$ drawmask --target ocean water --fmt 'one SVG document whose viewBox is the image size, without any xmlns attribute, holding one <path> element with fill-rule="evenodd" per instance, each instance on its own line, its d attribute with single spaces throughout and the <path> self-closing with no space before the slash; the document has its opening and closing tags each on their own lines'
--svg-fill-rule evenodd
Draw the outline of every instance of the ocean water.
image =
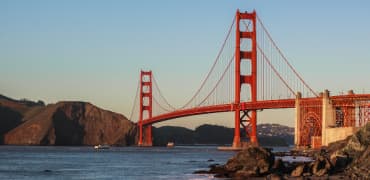
<svg viewBox="0 0 370 180">
<path fill-rule="evenodd" d="M 202 175 L 192 174 L 197 170 L 207 170 L 209 165 L 218 163 L 223 165 L 235 152 L 218 151 L 216 146 L 177 146 L 173 148 L 159 147 L 142 148 L 136 147 L 113 147 L 109 149 L 96 151 L 91 147 L 70 147 L 36 146 L 0 146 L 0 179 L 33 179 L 37 180 L 50 179 L 125 179 L 129 180 L 156 179 L 174 179 L 178 180 L 185 179 L 212 179 L 212 175 Z"/>
</svg>

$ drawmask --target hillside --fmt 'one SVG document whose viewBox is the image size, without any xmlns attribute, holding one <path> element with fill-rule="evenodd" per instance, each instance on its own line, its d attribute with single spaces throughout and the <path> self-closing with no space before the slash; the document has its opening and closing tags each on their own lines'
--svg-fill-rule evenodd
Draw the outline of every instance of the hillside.
<svg viewBox="0 0 370 180">
<path fill-rule="evenodd" d="M 231 144 L 233 137 L 234 128 L 229 128 L 221 126 L 213 125 L 206 125 L 208 124 L 197 127 L 195 130 L 186 129 L 188 128 L 169 126 L 165 126 L 153 129 L 153 144 L 159 146 L 163 146 L 167 144 L 167 142 L 174 142 L 177 144 L 193 145 L 196 144 L 213 144 L 222 145 Z M 258 137 L 260 145 L 265 146 L 287 146 L 293 144 L 294 138 L 294 128 L 289 127 L 275 124 L 261 124 L 257 126 L 258 132 Z"/>
<path fill-rule="evenodd" d="M 59 102 L 55 104 L 50 104 L 46 106 L 40 101 L 37 103 L 23 100 L 19 101 L 4 96 L 0 96 L 0 143 L 4 144 L 21 145 L 93 145 L 100 144 L 123 145 L 131 145 L 136 143 L 136 126 L 124 116 L 116 113 L 101 109 L 87 102 Z"/>
</svg>

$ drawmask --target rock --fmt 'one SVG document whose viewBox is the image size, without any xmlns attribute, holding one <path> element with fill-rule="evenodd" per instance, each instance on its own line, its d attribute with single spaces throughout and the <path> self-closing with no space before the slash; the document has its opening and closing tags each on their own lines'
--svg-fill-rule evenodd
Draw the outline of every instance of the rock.
<svg viewBox="0 0 370 180">
<path fill-rule="evenodd" d="M 352 178 L 359 179 L 370 179 L 370 150 L 369 146 L 370 142 L 370 121 L 365 126 L 360 129 L 353 135 L 344 140 L 329 144 L 328 148 L 327 148 L 330 154 L 330 161 L 333 165 L 335 169 L 333 170 L 336 172 L 340 172 L 344 170 L 346 174 Z"/>
<path fill-rule="evenodd" d="M 322 176 L 327 174 L 328 172 L 328 170 L 324 168 L 322 169 L 321 169 L 313 171 L 313 174 L 317 176 Z"/>
<path fill-rule="evenodd" d="M 276 159 L 272 167 L 272 170 L 275 172 L 277 172 L 281 173 L 285 172 L 286 168 L 282 160 L 283 159 Z"/>
<path fill-rule="evenodd" d="M 329 172 L 332 168 L 332 166 L 329 160 L 328 159 L 328 158 L 321 156 L 319 156 L 317 160 L 313 163 L 312 169 L 312 173 L 317 176 L 322 176 L 329 173 Z"/>
<path fill-rule="evenodd" d="M 270 171 L 275 159 L 273 154 L 268 150 L 261 147 L 249 146 L 238 153 L 230 159 L 228 161 L 225 165 L 217 165 L 219 164 L 210 165 L 210 169 L 207 173 L 215 174 L 215 177 L 220 178 L 247 179 L 245 178 L 266 175 L 270 172 Z"/>
<path fill-rule="evenodd" d="M 271 174 L 267 176 L 266 175 L 266 180 L 282 180 L 283 178 L 281 175 L 274 173 L 272 174 Z"/>
<path fill-rule="evenodd" d="M 305 168 L 306 170 L 306 164 L 300 164 L 302 165 L 298 165 L 291 173 L 291 176 L 294 177 L 298 177 L 302 176 L 302 173 L 303 175 Z"/>
<path fill-rule="evenodd" d="M 21 145 L 94 145 L 98 144 L 121 145 L 127 145 L 134 144 L 136 140 L 136 126 L 122 115 L 101 109 L 89 103 L 81 102 L 59 102 L 59 103 L 46 106 L 28 115 L 26 115 L 23 123 L 5 134 L 4 139 L 4 144 Z"/>
<path fill-rule="evenodd" d="M 242 180 L 247 179 L 251 177 L 254 177 L 259 176 L 258 172 L 258 168 L 255 168 L 251 170 L 240 170 L 235 173 L 232 177 L 234 178 L 232 179 L 240 179 Z"/>
<path fill-rule="evenodd" d="M 220 166 L 220 164 L 216 163 L 217 164 L 212 164 L 207 167 L 211 168 L 216 167 L 216 166 Z M 195 162 L 197 161 L 192 161 Z"/>
<path fill-rule="evenodd" d="M 205 170 L 200 170 L 193 172 L 193 174 L 209 174 L 209 171 Z"/>
<path fill-rule="evenodd" d="M 330 161 L 333 166 L 335 171 L 337 172 L 341 172 L 342 171 L 348 166 L 351 161 L 351 160 L 348 154 L 341 152 L 337 151 L 330 155 Z"/>
<path fill-rule="evenodd" d="M 243 150 L 230 159 L 228 161 L 225 166 L 225 170 L 232 172 L 236 172 L 240 170 L 247 171 L 242 173 L 243 175 L 248 174 L 253 174 L 248 171 L 252 170 L 256 170 L 255 174 L 260 175 L 268 173 L 274 163 L 274 156 L 271 152 L 266 149 L 259 147 L 250 147 L 248 148 Z"/>
<path fill-rule="evenodd" d="M 225 167 L 221 165 L 213 165 L 215 166 L 211 166 L 209 173 L 214 174 L 216 174 L 220 176 L 221 177 L 228 177 L 229 175 L 228 176 L 229 172 L 225 169 Z"/>
<path fill-rule="evenodd" d="M 12 129 L 13 129 L 22 123 L 22 119 L 23 117 L 21 113 L 14 110 L 10 108 L 2 106 L 0 106 L 0 144 L 3 144 L 3 137 L 6 133 Z"/>
</svg>

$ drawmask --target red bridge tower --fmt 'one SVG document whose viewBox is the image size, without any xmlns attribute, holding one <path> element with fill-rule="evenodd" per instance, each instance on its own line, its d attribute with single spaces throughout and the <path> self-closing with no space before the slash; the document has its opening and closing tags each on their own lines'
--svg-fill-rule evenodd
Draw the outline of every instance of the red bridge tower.
<svg viewBox="0 0 370 180">
<path fill-rule="evenodd" d="M 235 59 L 235 98 L 234 102 L 235 120 L 235 127 L 234 132 L 233 147 L 237 148 L 241 146 L 240 135 L 240 127 L 241 125 L 244 129 L 247 137 L 249 137 L 251 143 L 257 144 L 256 128 L 256 124 L 257 114 L 256 110 L 240 110 L 242 109 L 240 102 L 240 94 L 242 85 L 245 84 L 249 85 L 251 94 L 251 102 L 257 102 L 257 50 L 256 27 L 256 12 L 254 11 L 251 13 L 241 13 L 237 9 L 236 16 L 236 36 Z M 252 72 L 249 74 L 241 74 L 241 61 L 250 61 L 251 70 L 246 72 Z M 245 49 L 241 49 L 241 42 L 249 39 L 251 43 L 251 49 L 247 50 Z M 247 27 L 245 31 L 240 31 L 240 24 L 243 20 L 247 20 L 252 27 Z"/>
<path fill-rule="evenodd" d="M 145 117 L 145 119 L 152 118 L 152 72 L 150 71 L 141 71 L 140 80 L 140 104 L 139 125 L 139 141 L 138 145 L 141 146 L 152 146 L 152 125 L 150 124 L 143 127 L 143 123 L 142 122 Z"/>
</svg>

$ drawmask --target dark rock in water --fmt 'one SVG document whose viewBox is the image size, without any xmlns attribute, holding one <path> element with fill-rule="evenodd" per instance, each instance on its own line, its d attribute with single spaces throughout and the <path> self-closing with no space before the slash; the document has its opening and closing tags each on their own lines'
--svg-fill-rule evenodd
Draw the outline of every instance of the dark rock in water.
<svg viewBox="0 0 370 180">
<path fill-rule="evenodd" d="M 261 147 L 250 147 L 241 151 L 229 160 L 228 161 L 225 166 L 226 170 L 230 171 L 231 172 L 236 172 L 240 170 L 256 170 L 255 174 L 260 175 L 268 173 L 270 169 L 274 163 L 274 155 L 269 151 L 268 150 Z"/>
<path fill-rule="evenodd" d="M 274 173 L 272 174 L 271 174 L 267 176 L 266 175 L 266 180 L 283 180 L 284 178 L 279 174 Z"/>
<path fill-rule="evenodd" d="M 286 168 L 282 160 L 283 159 L 276 159 L 272 167 L 272 170 L 275 172 L 281 173 L 285 172 Z"/>
<path fill-rule="evenodd" d="M 53 171 L 51 170 L 47 170 L 49 169 L 45 170 L 42 172 L 46 172 L 49 173 Z"/>
<path fill-rule="evenodd" d="M 344 170 L 349 164 L 351 161 L 351 159 L 347 153 L 343 152 L 342 153 L 338 151 L 334 153 L 330 156 L 330 161 L 334 167 L 334 172 L 340 172 Z"/>
<path fill-rule="evenodd" d="M 306 164 L 300 164 L 302 165 L 298 165 L 291 173 L 291 176 L 294 177 L 298 177 L 302 176 L 305 171 L 306 168 L 307 170 L 307 168 Z"/>
<path fill-rule="evenodd" d="M 360 129 L 357 133 L 343 141 L 340 141 L 329 145 L 326 150 L 322 150 L 319 152 L 313 151 L 294 152 L 290 154 L 299 155 L 306 154 L 311 157 L 315 157 L 315 161 L 311 162 L 291 163 L 284 164 L 280 158 L 274 161 L 275 157 L 269 150 L 259 147 L 248 146 L 233 157 L 224 165 L 211 165 L 208 173 L 215 174 L 215 177 L 238 179 L 248 179 L 255 177 L 265 176 L 266 179 L 350 179 L 370 179 L 370 150 L 369 146 L 370 138 L 370 122 L 364 127 Z"/>
<path fill-rule="evenodd" d="M 317 176 L 322 176 L 328 174 L 332 168 L 332 166 L 328 158 L 322 156 L 318 156 L 320 157 L 315 161 L 314 162 L 312 168 L 312 173 Z"/>
<path fill-rule="evenodd" d="M 220 166 L 222 165 L 215 163 L 217 164 L 210 164 L 208 167 L 212 169 L 213 168 L 218 167 L 216 166 Z"/>
<path fill-rule="evenodd" d="M 209 173 L 214 174 L 215 174 L 219 177 L 229 177 L 229 173 L 225 168 L 224 166 L 220 165 L 214 165 L 216 166 L 211 166 L 211 168 L 209 172 Z"/>
<path fill-rule="evenodd" d="M 306 172 L 302 174 L 302 176 L 307 177 L 307 176 L 311 176 L 313 175 L 309 172 Z"/>
<path fill-rule="evenodd" d="M 216 174 L 215 177 L 219 177 L 226 178 L 231 177 L 235 179 L 244 179 L 250 177 L 265 175 L 269 173 L 274 163 L 274 155 L 268 150 L 260 147 L 256 147 L 250 146 L 236 154 L 235 156 L 228 160 L 228 162 L 224 165 L 214 165 L 210 166 L 210 171 L 207 171 L 212 174 Z"/>
<path fill-rule="evenodd" d="M 246 170 L 242 169 L 243 170 L 239 170 L 233 175 L 233 179 L 246 179 L 252 177 L 256 177 L 260 175 L 257 167 L 254 167 L 254 168 L 250 170 Z"/>
<path fill-rule="evenodd" d="M 193 172 L 193 174 L 209 174 L 209 171 L 205 170 L 200 170 Z"/>
</svg>

